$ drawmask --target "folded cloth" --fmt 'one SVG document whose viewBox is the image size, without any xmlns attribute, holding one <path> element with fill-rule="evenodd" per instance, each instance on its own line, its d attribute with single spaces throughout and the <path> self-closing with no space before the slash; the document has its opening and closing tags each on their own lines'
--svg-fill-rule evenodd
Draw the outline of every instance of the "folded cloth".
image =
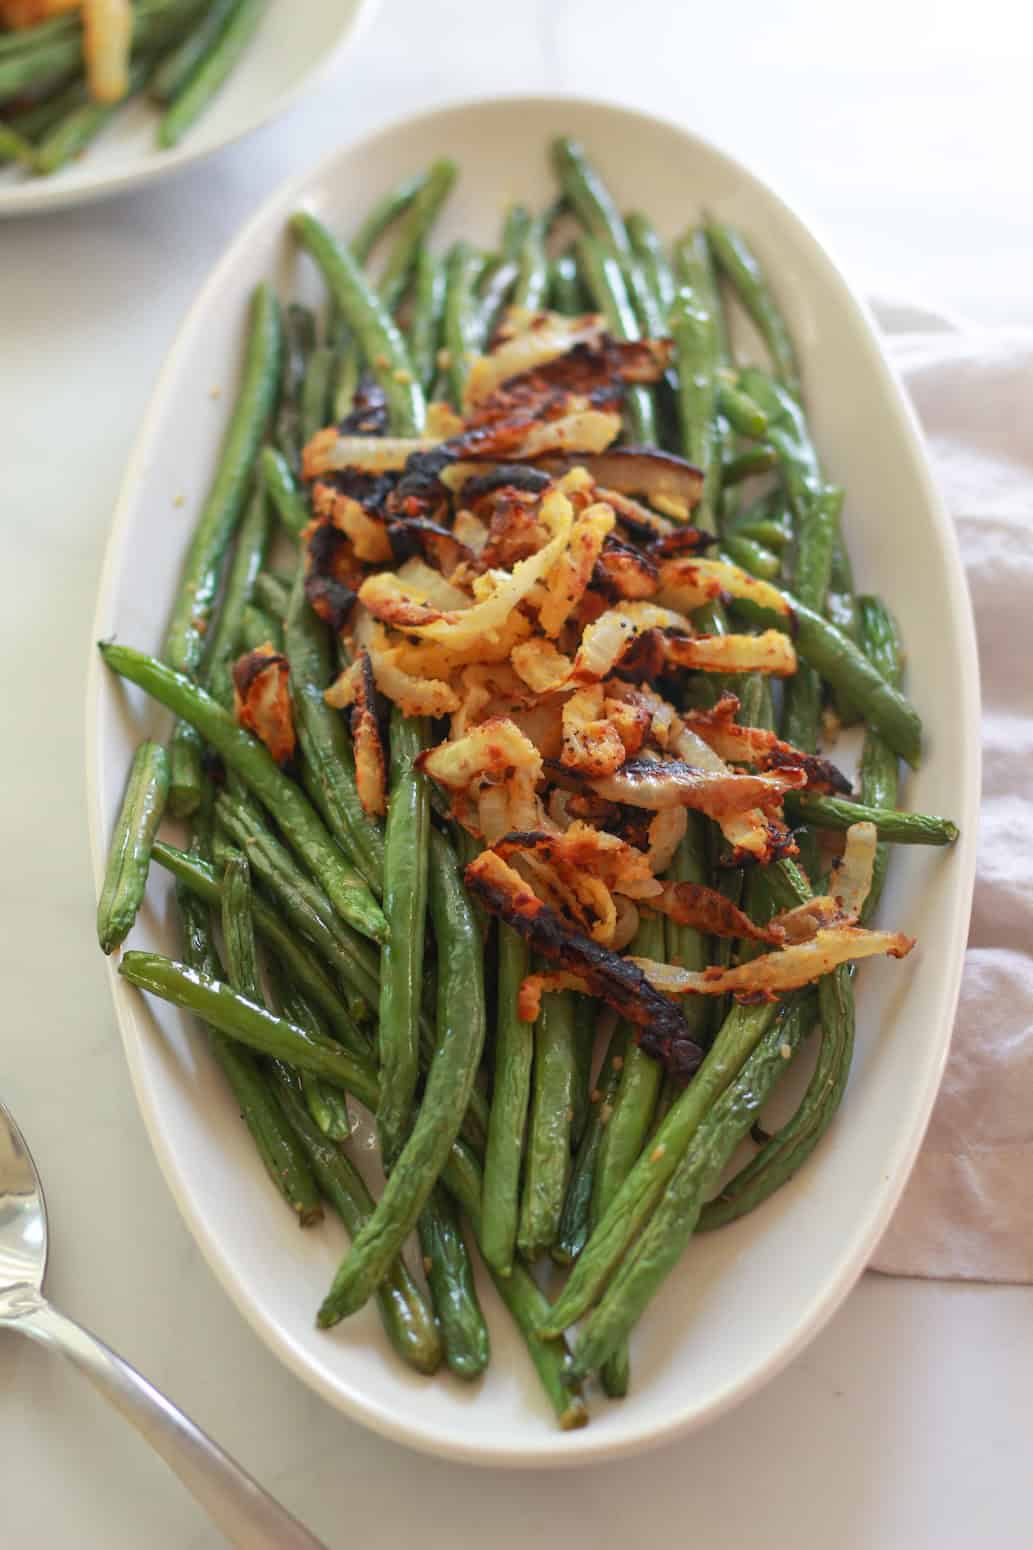
<svg viewBox="0 0 1033 1550">
<path fill-rule="evenodd" d="M 890 1274 L 1021 1283 L 1033 1282 L 1033 433 L 1033 331 L 985 332 L 897 305 L 875 305 L 890 350 L 924 427 L 936 475 L 956 524 L 973 600 L 981 663 L 984 773 L 975 898 L 960 999 L 949 1060 L 926 1139 L 898 1210 L 871 1260 L 871 1268 Z"/>
</svg>

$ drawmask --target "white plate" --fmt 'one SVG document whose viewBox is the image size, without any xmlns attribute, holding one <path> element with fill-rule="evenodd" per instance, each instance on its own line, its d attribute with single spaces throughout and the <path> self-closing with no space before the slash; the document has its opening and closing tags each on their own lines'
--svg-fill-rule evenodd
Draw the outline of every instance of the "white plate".
<svg viewBox="0 0 1033 1550">
<path fill-rule="evenodd" d="M 160 113 L 145 97 L 132 102 L 81 156 L 50 178 L 33 178 L 0 166 L 0 216 L 18 215 L 83 203 L 134 188 L 185 167 L 238 140 L 288 110 L 302 92 L 313 87 L 346 46 L 354 42 L 375 13 L 380 0 L 272 0 L 257 33 L 219 95 L 177 148 L 163 152 L 155 142 Z"/>
<path fill-rule="evenodd" d="M 439 154 L 457 156 L 463 173 L 439 241 L 460 233 L 491 244 L 505 202 L 515 196 L 540 207 L 551 191 L 545 151 L 550 137 L 565 130 L 582 138 L 624 207 L 642 207 L 672 237 L 705 207 L 742 226 L 774 277 L 802 356 L 814 430 L 828 469 L 849 491 L 846 529 L 861 587 L 881 591 L 902 621 L 908 653 L 908 687 L 926 722 L 926 762 L 905 786 L 908 805 L 956 817 L 963 833 L 953 852 L 897 848 L 883 911 L 884 919 L 920 938 L 906 963 L 870 962 L 859 972 L 857 1053 L 842 1115 L 804 1171 L 760 1212 L 694 1244 L 642 1322 L 633 1344 L 633 1391 L 621 1404 L 594 1403 L 590 1427 L 558 1435 L 522 1349 L 489 1286 L 483 1288 L 494 1339 L 494 1365 L 479 1387 L 416 1378 L 391 1356 L 369 1311 L 328 1335 L 313 1328 L 313 1316 L 342 1244 L 332 1232 L 300 1233 L 274 1199 L 201 1040 L 189 1022 L 112 979 L 117 1014 L 142 1111 L 174 1197 L 216 1274 L 261 1337 L 316 1391 L 372 1428 L 431 1452 L 491 1464 L 550 1466 L 634 1451 L 711 1418 L 770 1378 L 825 1323 L 861 1271 L 899 1196 L 921 1140 L 947 1052 L 969 915 L 975 856 L 979 735 L 976 654 L 970 608 L 953 531 L 932 486 L 913 417 L 880 349 L 869 315 L 802 222 L 741 166 L 683 130 L 635 113 L 572 99 L 513 99 L 448 107 L 393 126 L 342 152 L 271 198 L 233 244 L 197 299 L 165 367 L 131 461 L 110 541 L 95 632 L 156 651 L 194 511 L 209 479 L 240 363 L 248 290 L 263 276 L 274 276 L 286 294 L 312 276 L 284 233 L 288 215 L 303 204 L 346 233 L 387 186 Z M 88 704 L 90 827 L 97 877 L 133 745 L 144 727 L 165 719 L 95 666 Z M 169 886 L 157 869 L 131 945 L 175 951 Z"/>
</svg>

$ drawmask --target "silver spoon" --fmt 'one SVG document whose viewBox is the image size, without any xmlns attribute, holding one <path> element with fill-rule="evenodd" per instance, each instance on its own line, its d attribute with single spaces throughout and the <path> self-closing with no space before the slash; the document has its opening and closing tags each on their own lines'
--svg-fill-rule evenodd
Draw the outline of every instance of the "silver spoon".
<svg viewBox="0 0 1033 1550">
<path fill-rule="evenodd" d="M 0 1102 L 0 1326 L 13 1328 L 46 1346 L 60 1351 L 141 1433 L 189 1489 L 232 1544 L 247 1550 L 323 1550 L 327 1549 L 177 1408 L 100 1340 L 53 1308 L 42 1295 L 48 1248 L 47 1215 L 41 1180 L 24 1139 L 8 1109 Z"/>
</svg>

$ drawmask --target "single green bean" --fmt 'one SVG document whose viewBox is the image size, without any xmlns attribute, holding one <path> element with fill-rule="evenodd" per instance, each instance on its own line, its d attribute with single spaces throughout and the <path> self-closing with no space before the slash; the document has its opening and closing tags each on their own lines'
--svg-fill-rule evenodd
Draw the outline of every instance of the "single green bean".
<svg viewBox="0 0 1033 1550">
<path fill-rule="evenodd" d="M 419 1218 L 418 1229 L 426 1276 L 444 1343 L 447 1366 L 463 1381 L 472 1381 L 482 1375 L 490 1362 L 490 1337 L 476 1293 L 469 1255 L 455 1209 L 449 1197 L 440 1186 L 436 1186 Z"/>
<path fill-rule="evenodd" d="M 896 843 L 942 846 L 953 844 L 959 835 L 956 823 L 946 818 L 907 811 L 873 807 L 836 797 L 798 795 L 794 793 L 786 797 L 786 813 L 794 822 L 806 822 L 822 828 L 844 831 L 855 823 L 868 822 L 875 824 L 880 840 Z"/>
<path fill-rule="evenodd" d="M 772 580 L 780 576 L 781 562 L 778 554 L 741 530 L 726 534 L 722 542 L 722 547 L 730 561 L 759 579 Z"/>
<path fill-rule="evenodd" d="M 282 331 L 279 304 L 264 283 L 253 292 L 247 349 L 241 385 L 221 449 L 215 475 L 188 547 L 165 641 L 164 657 L 177 674 L 194 675 L 201 666 L 210 617 L 216 600 L 226 549 L 244 509 L 251 471 L 275 401 L 282 344 Z M 170 807 L 175 815 L 183 816 L 195 810 L 200 798 L 200 738 L 196 729 L 191 730 L 179 723 L 172 733 Z"/>
<path fill-rule="evenodd" d="M 396 1162 L 373 1218 L 354 1242 L 317 1316 L 323 1328 L 358 1310 L 381 1280 L 386 1268 L 413 1227 L 448 1158 L 469 1102 L 484 1043 L 485 1021 L 483 946 L 451 846 L 434 830 L 431 835 L 430 891 L 431 911 L 438 951 L 437 1047 L 428 1075 L 422 1104 L 406 1144 Z"/>
<path fill-rule="evenodd" d="M 793 584 L 795 596 L 818 615 L 824 612 L 830 572 L 832 549 L 843 492 L 835 487 L 827 487 L 819 495 L 807 501 L 798 524 L 796 539 Z M 788 742 L 808 753 L 817 752 L 821 712 L 821 681 L 814 669 L 802 663 L 785 686 L 782 735 Z"/>
<path fill-rule="evenodd" d="M 569 991 L 543 995 L 540 1014 L 534 1026 L 533 1097 L 528 1131 L 522 1205 L 517 1245 L 526 1261 L 549 1249 L 557 1236 L 571 1168 L 571 1130 L 573 1115 L 573 1094 L 577 1065 L 573 997 Z"/>
<path fill-rule="evenodd" d="M 262 483 L 287 533 L 293 540 L 298 541 L 311 518 L 306 499 L 296 483 L 286 458 L 273 446 L 265 446 L 261 452 L 260 467 Z"/>
<path fill-rule="evenodd" d="M 777 464 L 778 458 L 774 448 L 761 444 L 748 448 L 725 460 L 721 468 L 721 483 L 724 488 L 728 489 L 749 479 L 771 471 Z"/>
<path fill-rule="evenodd" d="M 136 60 L 131 66 L 128 89 L 124 97 L 113 103 L 100 102 L 91 99 L 71 111 L 62 119 L 56 122 L 41 138 L 34 152 L 33 169 L 37 175 L 45 176 L 55 173 L 80 154 L 90 145 L 145 84 L 150 65 Z"/>
<path fill-rule="evenodd" d="M 280 577 L 269 571 L 263 571 L 256 577 L 254 590 L 256 604 L 280 621 L 285 621 L 290 593 Z"/>
<path fill-rule="evenodd" d="M 619 1025 L 611 1035 L 595 1089 L 590 1094 L 590 1107 L 586 1125 L 574 1161 L 556 1242 L 551 1253 L 558 1264 L 570 1265 L 578 1258 L 588 1238 L 595 1174 L 606 1125 L 611 1115 L 621 1078 L 627 1044 L 627 1033 L 624 1025 Z"/>
<path fill-rule="evenodd" d="M 768 428 L 768 417 L 764 410 L 747 394 L 722 375 L 717 382 L 717 405 L 729 422 L 733 430 L 746 437 L 756 440 L 765 438 Z"/>
<path fill-rule="evenodd" d="M 419 1068 L 420 987 L 423 968 L 428 889 L 429 801 L 426 777 L 415 768 L 415 760 L 429 745 L 429 729 L 423 719 L 407 718 L 397 706 L 393 706 L 390 730 L 390 791 L 385 835 L 384 912 L 390 930 L 381 955 L 379 1010 L 379 1054 L 381 1073 L 381 1104 L 376 1117 L 381 1150 L 389 1168 L 394 1165 L 411 1127 Z"/>
<path fill-rule="evenodd" d="M 596 1030 L 600 1009 L 594 998 L 576 993 L 574 997 L 574 1060 L 575 1064 L 570 1141 L 574 1152 L 578 1148 L 588 1122 L 591 1107 L 592 1073 Z"/>
<path fill-rule="evenodd" d="M 150 93 L 159 103 L 168 104 L 186 83 L 211 48 L 234 6 L 236 0 L 212 0 L 202 17 L 177 45 L 165 55 L 150 84 Z"/>
<path fill-rule="evenodd" d="M 677 292 L 669 314 L 669 327 L 675 348 L 675 363 L 678 371 L 681 448 L 686 458 L 703 472 L 704 482 L 700 500 L 693 512 L 693 522 L 706 532 L 716 532 L 716 511 L 722 476 L 719 429 L 717 419 L 717 348 L 713 320 L 701 292 L 684 285 Z"/>
<path fill-rule="evenodd" d="M 551 308 L 565 315 L 576 316 L 582 312 L 584 305 L 576 259 L 572 253 L 566 253 L 549 262 L 549 282 L 548 301 Z"/>
<path fill-rule="evenodd" d="M 714 257 L 757 327 L 766 345 L 777 374 L 795 398 L 800 399 L 801 387 L 795 352 L 789 332 L 760 265 L 742 235 L 732 227 L 710 221 L 707 226 L 707 238 Z"/>
<path fill-rule="evenodd" d="M 626 229 L 613 199 L 602 180 L 588 161 L 582 146 L 566 136 L 554 140 L 551 149 L 553 164 L 560 186 L 587 232 L 614 254 L 621 257 L 630 256 L 631 248 Z"/>
<path fill-rule="evenodd" d="M 281 622 L 256 605 L 249 603 L 244 606 L 241 616 L 239 639 L 239 647 L 241 651 L 253 650 L 264 644 L 270 644 L 277 650 L 283 650 L 283 631 Z"/>
<path fill-rule="evenodd" d="M 434 376 L 441 334 L 445 294 L 445 267 L 426 244 L 420 246 L 416 259 L 412 309 L 408 332 L 408 345 L 414 373 L 424 392 L 429 391 Z"/>
<path fill-rule="evenodd" d="M 314 435 L 331 422 L 331 390 L 337 366 L 337 357 L 334 349 L 324 345 L 316 348 L 310 357 L 303 387 L 301 402 L 301 421 L 300 425 L 302 446 L 307 445 Z"/>
<path fill-rule="evenodd" d="M 371 287 L 351 253 L 339 244 L 317 219 L 306 212 L 298 212 L 291 220 L 292 230 L 320 267 L 337 305 L 357 339 L 386 395 L 393 432 L 399 435 L 417 435 L 423 425 L 425 416 L 424 393 L 415 379 L 403 338 L 389 311 Z"/>
<path fill-rule="evenodd" d="M 97 931 L 101 949 L 108 955 L 124 941 L 134 922 L 144 897 L 153 842 L 165 807 L 169 780 L 168 757 L 162 745 L 144 740 L 135 752 L 121 807 L 115 822 L 97 913 Z"/>
<path fill-rule="evenodd" d="M 513 928 L 501 922 L 498 936 L 497 1011 L 494 1081 L 484 1162 L 484 1225 L 481 1248 L 490 1269 L 505 1277 L 512 1271 L 520 1204 L 520 1178 L 530 1094 L 534 1039 L 531 1026 L 518 1018 L 517 995 L 528 970 L 527 941 Z"/>
<path fill-rule="evenodd" d="M 642 336 L 626 286 L 619 259 L 609 250 L 591 236 L 582 236 L 576 244 L 579 272 L 595 306 L 602 313 L 611 334 L 618 339 L 635 341 Z M 655 411 L 652 396 L 646 387 L 637 384 L 626 391 L 625 402 L 629 425 L 633 436 L 642 444 L 655 445 L 657 438 Z"/>
<path fill-rule="evenodd" d="M 538 222 L 532 222 L 524 238 L 517 256 L 518 272 L 510 304 L 535 313 L 545 305 L 549 287 L 549 266 L 542 232 Z"/>
<path fill-rule="evenodd" d="M 880 598 L 862 596 L 858 599 L 863 645 L 868 657 L 894 687 L 900 687 L 902 673 L 901 645 L 895 621 Z M 877 733 L 868 730 L 865 736 L 860 765 L 859 782 L 862 801 L 869 806 L 895 807 L 899 796 L 899 772 L 897 756 Z M 874 917 L 884 886 L 889 857 L 888 844 L 881 842 L 877 847 L 871 885 L 861 913 L 862 924 L 866 924 Z"/>
<path fill-rule="evenodd" d="M 662 314 L 665 318 L 674 300 L 676 288 L 674 275 L 660 238 L 655 228 L 645 215 L 640 212 L 632 212 L 625 216 L 624 223 L 632 248 L 659 302 Z"/>
<path fill-rule="evenodd" d="M 479 351 L 480 343 L 475 287 L 483 268 L 483 257 L 468 243 L 461 240 L 454 244 L 448 255 L 446 266 L 446 287 L 444 313 L 444 337 L 448 360 L 448 370 L 451 400 L 456 408 L 462 407 L 464 389 L 471 361 Z"/>
<path fill-rule="evenodd" d="M 372 1065 L 331 1040 L 320 1040 L 235 991 L 219 979 L 161 955 L 143 952 L 129 952 L 123 957 L 118 971 L 132 984 L 197 1015 L 220 1032 L 263 1055 L 285 1061 L 301 1070 L 309 1070 L 346 1090 L 367 1107 L 374 1109 L 377 1101 L 377 1080 Z"/>
<path fill-rule="evenodd" d="M 265 13 L 265 0 L 237 0 L 217 36 L 196 67 L 172 98 L 158 128 L 158 144 L 163 150 L 175 147 L 217 95 L 249 45 Z"/>
<path fill-rule="evenodd" d="M 417 260 L 417 255 L 452 188 L 459 172 L 455 161 L 443 159 L 435 162 L 409 204 L 399 224 L 399 230 L 379 283 L 378 290 L 383 308 L 392 313 L 402 298 Z M 356 333 L 362 332 L 353 321 L 352 326 Z M 367 353 L 373 359 L 373 352 L 367 348 Z"/>
</svg>

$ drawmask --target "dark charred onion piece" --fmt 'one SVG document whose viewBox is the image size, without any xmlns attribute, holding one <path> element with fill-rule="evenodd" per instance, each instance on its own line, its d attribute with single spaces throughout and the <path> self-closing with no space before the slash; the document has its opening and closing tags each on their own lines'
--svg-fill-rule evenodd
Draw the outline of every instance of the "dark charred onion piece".
<svg viewBox="0 0 1033 1550">
<path fill-rule="evenodd" d="M 636 600 L 650 597 L 656 592 L 658 584 L 658 569 L 649 556 L 636 549 L 609 536 L 593 571 L 592 586 L 614 599 Z"/>
<path fill-rule="evenodd" d="M 463 482 L 461 489 L 462 502 L 468 503 L 505 486 L 535 494 L 544 492 L 552 481 L 548 474 L 528 464 L 510 463 L 502 463 L 482 474 L 474 474 Z"/>
<path fill-rule="evenodd" d="M 355 392 L 353 410 L 339 422 L 338 429 L 341 436 L 378 436 L 384 434 L 388 426 L 388 409 L 384 391 L 371 375 L 364 373 Z"/>
<path fill-rule="evenodd" d="M 685 526 L 659 538 L 650 547 L 651 555 L 664 558 L 676 555 L 697 554 L 718 542 L 715 536 L 690 526 Z"/>
<path fill-rule="evenodd" d="M 686 925 L 709 934 L 723 937 L 749 939 L 777 946 L 784 942 L 785 934 L 781 929 L 757 926 L 747 915 L 716 889 L 690 882 L 665 883 L 663 895 L 645 900 L 650 906 L 680 925 Z"/>
<path fill-rule="evenodd" d="M 626 959 L 567 927 L 556 914 L 540 901 L 514 870 L 491 851 L 485 851 L 465 869 L 466 888 L 491 913 L 500 917 L 520 933 L 540 956 L 552 965 L 583 977 L 590 993 L 604 1000 L 634 1027 L 636 1040 L 644 1051 L 658 1060 L 676 1081 L 687 1082 L 699 1065 L 704 1052 L 693 1040 L 683 1016 L 675 1005 L 651 986 L 642 971 Z"/>
<path fill-rule="evenodd" d="M 317 615 L 338 634 L 344 627 L 356 600 L 356 592 L 345 578 L 351 579 L 351 547 L 347 537 L 327 520 L 309 528 L 307 535 L 308 568 L 304 585 L 306 599 Z"/>
<path fill-rule="evenodd" d="M 473 552 L 456 538 L 450 530 L 438 524 L 422 518 L 415 518 L 408 520 L 393 521 L 388 525 L 387 534 L 395 564 L 399 565 L 414 555 L 421 554 L 431 562 L 447 577 L 462 563 L 472 563 L 476 560 Z"/>
<path fill-rule="evenodd" d="M 851 795 L 853 787 L 850 781 L 834 763 L 822 757 L 803 753 L 798 750 L 776 746 L 769 754 L 766 767 L 773 769 L 801 769 L 807 774 L 807 790 L 817 793 Z"/>
</svg>

